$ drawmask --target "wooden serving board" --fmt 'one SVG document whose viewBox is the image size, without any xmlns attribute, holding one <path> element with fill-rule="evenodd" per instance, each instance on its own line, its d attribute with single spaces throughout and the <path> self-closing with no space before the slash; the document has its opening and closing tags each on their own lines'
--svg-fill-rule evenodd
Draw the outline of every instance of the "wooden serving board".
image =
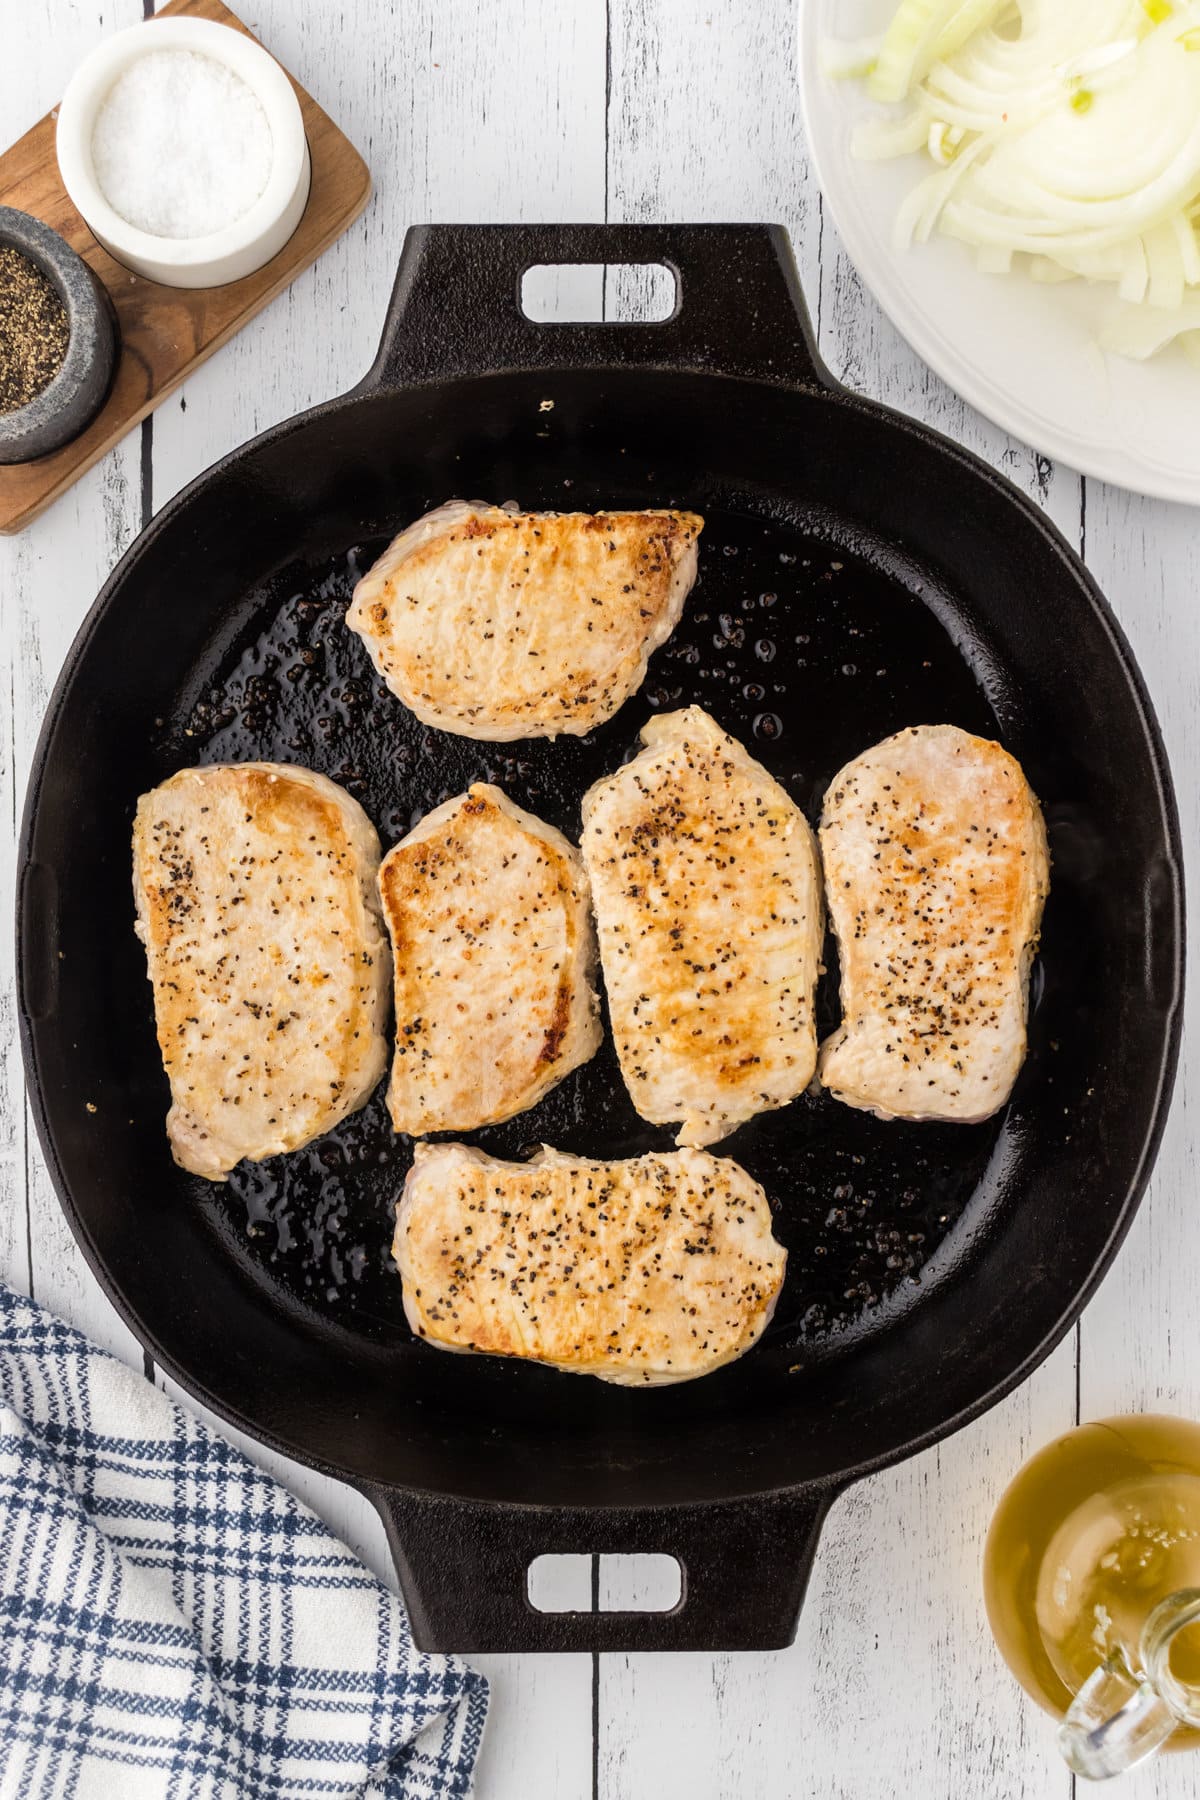
<svg viewBox="0 0 1200 1800">
<path fill-rule="evenodd" d="M 0 156 L 0 203 L 31 213 L 60 233 L 100 277 L 115 305 L 122 340 L 113 386 L 104 407 L 81 436 L 47 456 L 22 464 L 0 465 L 0 534 L 22 530 L 326 249 L 362 212 L 371 192 L 370 172 L 351 142 L 290 74 L 300 104 L 311 157 L 311 189 L 306 209 L 293 236 L 269 263 L 239 281 L 215 288 L 187 289 L 163 286 L 126 270 L 97 242 L 63 189 L 55 153 L 56 108 Z M 190 16 L 226 24 L 252 37 L 253 33 L 218 0 L 170 0 L 155 17 Z"/>
</svg>

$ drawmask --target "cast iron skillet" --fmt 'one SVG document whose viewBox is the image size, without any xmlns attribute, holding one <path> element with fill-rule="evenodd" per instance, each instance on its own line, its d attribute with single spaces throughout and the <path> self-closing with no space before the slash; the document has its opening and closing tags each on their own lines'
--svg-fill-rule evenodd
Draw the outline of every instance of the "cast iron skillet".
<svg viewBox="0 0 1200 1800">
<path fill-rule="evenodd" d="M 408 235 L 378 359 L 362 386 L 235 451 L 162 510 L 109 579 L 72 649 L 42 729 L 24 818 L 19 916 L 20 995 L 29 1086 L 47 1161 L 76 1236 L 112 1299 L 156 1359 L 206 1405 L 260 1438 L 363 1489 L 387 1522 L 419 1643 L 445 1649 L 764 1648 L 790 1640 L 825 1510 L 851 1480 L 929 1444 L 995 1402 L 1036 1366 L 1072 1323 L 1116 1251 L 1141 1194 L 1160 1133 L 1176 1058 L 1182 949 L 1178 829 L 1162 745 L 1132 658 L 1101 596 L 1057 532 L 1007 481 L 948 441 L 839 389 L 817 359 L 784 233 L 763 227 L 424 228 Z M 904 724 L 949 720 L 1000 737 L 1023 762 L 1048 816 L 1055 867 L 1025 1070 L 1004 1116 L 981 1128 L 884 1125 L 817 1094 L 741 1130 L 723 1146 L 765 1183 L 790 1255 L 787 1289 L 767 1339 L 740 1364 L 687 1387 L 634 1393 L 513 1363 L 444 1355 L 410 1339 L 385 1245 L 410 1146 L 389 1136 L 380 1097 L 310 1149 L 211 1186 L 173 1167 L 162 1128 L 167 1102 L 129 890 L 129 825 L 136 795 L 187 762 L 265 756 L 314 765 L 361 796 L 389 843 L 435 802 L 483 776 L 571 833 L 585 785 L 625 757 L 650 711 L 699 701 L 754 748 L 815 818 L 825 785 L 844 759 Z M 340 617 L 352 581 L 397 527 L 454 494 L 554 508 L 688 504 L 706 513 L 699 587 L 640 693 L 589 739 L 487 746 L 422 728 L 384 693 Z M 653 261 L 676 271 L 680 304 L 666 324 L 534 326 L 519 310 L 520 273 L 535 262 Z M 673 1552 L 686 1571 L 681 1604 L 668 1614 L 540 1615 L 528 1605 L 524 1572 L 538 1552 Z M 627 1156 L 670 1141 L 632 1113 L 608 1049 L 534 1111 L 477 1141 L 514 1156 L 541 1139 L 576 1152 Z M 833 967 L 819 1000 L 826 1027 L 837 1014 Z"/>
</svg>

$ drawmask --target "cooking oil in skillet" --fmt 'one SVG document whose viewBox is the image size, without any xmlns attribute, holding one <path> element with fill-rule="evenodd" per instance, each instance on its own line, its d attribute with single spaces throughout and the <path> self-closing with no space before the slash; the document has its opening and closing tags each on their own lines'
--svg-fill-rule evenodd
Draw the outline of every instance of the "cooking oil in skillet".
<svg viewBox="0 0 1200 1800">
<path fill-rule="evenodd" d="M 1173 1417 L 1144 1415 L 1112 1418 L 1080 1426 L 1046 1447 L 1026 1464 L 1001 1498 L 985 1549 L 984 1582 L 988 1617 L 1001 1652 L 1024 1689 L 1043 1707 L 1061 1717 L 1086 1679 L 1111 1654 L 1122 1651 L 1132 1670 L 1139 1669 L 1141 1630 L 1155 1605 L 1180 1589 L 1200 1587 L 1200 1425 Z M 1172 1642 L 1170 1668 L 1187 1685 L 1200 1684 L 1200 1625 L 1183 1630 Z M 1200 1732 L 1182 1725 L 1170 1739 L 1170 1748 L 1188 1748 L 1200 1741 Z"/>
</svg>

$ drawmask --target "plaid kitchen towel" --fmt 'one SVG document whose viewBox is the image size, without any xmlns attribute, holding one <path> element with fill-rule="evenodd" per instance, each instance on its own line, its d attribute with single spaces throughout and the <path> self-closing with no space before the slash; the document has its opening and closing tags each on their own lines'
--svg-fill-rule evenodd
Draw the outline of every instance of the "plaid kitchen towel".
<svg viewBox="0 0 1200 1800">
<path fill-rule="evenodd" d="M 0 1284 L 0 1795 L 5 1800 L 305 1800 L 357 1796 L 364 1800 L 421 1800 L 468 1795 L 487 1708 L 487 1682 L 461 1663 L 415 1651 L 402 1605 L 309 1511 L 222 1439 L 78 1332 Z"/>
</svg>

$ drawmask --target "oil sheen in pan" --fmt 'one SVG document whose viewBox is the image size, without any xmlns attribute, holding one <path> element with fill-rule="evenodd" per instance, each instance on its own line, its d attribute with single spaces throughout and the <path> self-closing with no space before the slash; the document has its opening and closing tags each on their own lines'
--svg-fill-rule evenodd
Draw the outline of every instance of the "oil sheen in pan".
<svg viewBox="0 0 1200 1800">
<path fill-rule="evenodd" d="M 450 736 L 424 726 L 386 692 L 343 617 L 354 582 L 384 546 L 381 541 L 355 546 L 344 559 L 253 597 L 245 635 L 231 648 L 201 700 L 165 724 L 164 769 L 194 762 L 267 759 L 308 765 L 338 780 L 366 806 L 387 848 L 432 807 L 480 779 L 498 782 L 516 802 L 579 839 L 581 793 L 635 750 L 638 728 L 651 713 L 698 702 L 750 746 L 815 822 L 824 788 L 844 760 L 905 724 L 946 721 L 996 736 L 996 721 L 971 658 L 911 585 L 825 537 L 707 506 L 699 578 L 677 632 L 653 660 L 644 688 L 609 723 L 586 738 L 493 745 Z M 771 1196 L 777 1234 L 789 1249 L 788 1277 L 769 1337 L 804 1363 L 883 1323 L 918 1292 L 922 1271 L 959 1223 L 997 1145 L 998 1121 L 976 1127 L 887 1124 L 811 1092 L 778 1113 L 761 1116 L 716 1148 L 742 1162 Z M 282 1303 L 314 1308 L 382 1344 L 409 1335 L 389 1254 L 393 1205 L 410 1162 L 411 1142 L 391 1132 L 381 1087 L 367 1108 L 301 1152 L 237 1169 L 223 1189 L 194 1181 L 196 1204 L 218 1210 L 222 1230 L 245 1242 L 256 1271 Z M 670 1145 L 671 1132 L 642 1122 L 630 1105 L 608 1038 L 598 1055 L 530 1112 L 473 1136 L 490 1153 L 518 1158 L 543 1142 L 581 1154 L 619 1158 Z M 836 956 L 830 943 L 819 1001 L 822 1036 L 836 1020 Z"/>
</svg>

